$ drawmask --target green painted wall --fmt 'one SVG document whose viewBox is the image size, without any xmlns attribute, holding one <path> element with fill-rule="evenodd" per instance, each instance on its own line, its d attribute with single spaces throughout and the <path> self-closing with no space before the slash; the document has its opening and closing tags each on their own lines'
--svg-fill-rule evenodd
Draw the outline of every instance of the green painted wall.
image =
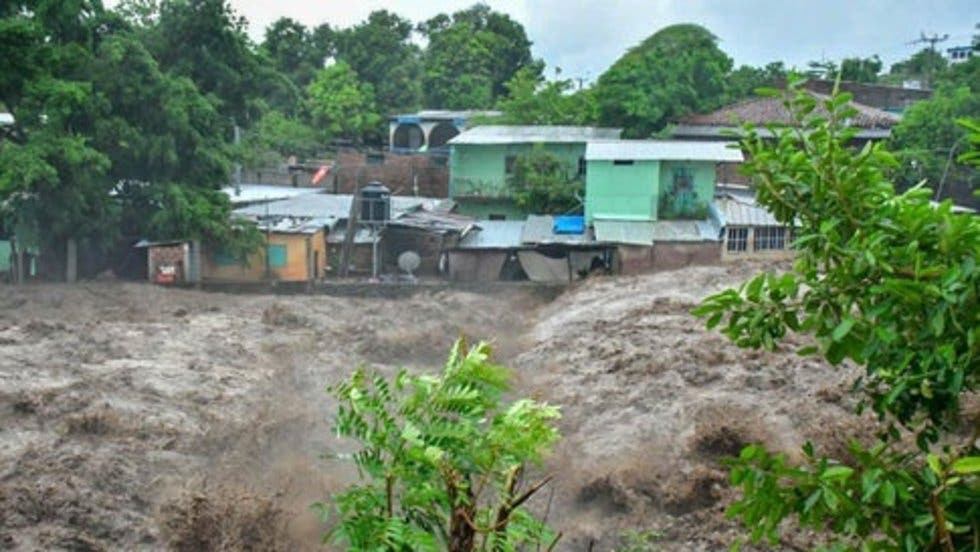
<svg viewBox="0 0 980 552">
<path fill-rule="evenodd" d="M 450 197 L 456 198 L 469 196 L 492 197 L 507 197 L 506 168 L 507 156 L 528 154 L 534 146 L 533 144 L 516 144 L 494 145 L 464 144 L 452 146 L 450 157 L 450 183 L 449 187 Z M 584 156 L 585 143 L 544 143 L 545 150 L 561 158 L 568 166 L 569 174 L 574 176 L 577 172 L 579 159 Z"/>
<path fill-rule="evenodd" d="M 10 241 L 6 240 L 0 240 L 0 272 L 5 272 L 10 270 L 10 260 L 11 248 Z"/>
<path fill-rule="evenodd" d="M 587 224 L 591 224 L 594 218 L 613 218 L 635 220 L 656 220 L 659 191 L 660 161 L 635 161 L 630 165 L 618 165 L 611 161 L 589 161 L 587 166 L 585 213 Z"/>
<path fill-rule="evenodd" d="M 714 162 L 696 161 L 663 161 L 660 167 L 659 217 L 663 219 L 674 218 L 704 218 L 707 213 L 707 207 L 714 195 L 716 175 Z M 677 170 L 684 170 L 693 177 L 693 184 L 689 190 L 674 190 L 674 178 Z"/>
</svg>

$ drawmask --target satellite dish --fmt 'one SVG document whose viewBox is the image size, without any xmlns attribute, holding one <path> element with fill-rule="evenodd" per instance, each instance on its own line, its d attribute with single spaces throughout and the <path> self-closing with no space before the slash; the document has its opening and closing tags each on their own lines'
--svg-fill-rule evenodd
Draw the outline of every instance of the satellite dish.
<svg viewBox="0 0 980 552">
<path fill-rule="evenodd" d="M 397 262 L 399 268 L 410 276 L 413 276 L 413 271 L 417 270 L 421 263 L 421 259 L 418 253 L 410 250 L 404 252 L 399 255 Z"/>
</svg>

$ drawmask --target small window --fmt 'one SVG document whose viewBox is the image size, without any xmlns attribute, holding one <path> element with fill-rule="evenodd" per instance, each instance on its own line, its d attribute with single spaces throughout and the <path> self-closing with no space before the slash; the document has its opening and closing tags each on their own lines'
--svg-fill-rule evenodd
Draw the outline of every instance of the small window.
<svg viewBox="0 0 980 552">
<path fill-rule="evenodd" d="M 635 164 L 633 160 L 628 160 L 618 159 L 613 161 L 614 166 L 615 165 L 620 165 L 622 166 L 631 165 Z"/>
<path fill-rule="evenodd" d="M 514 172 L 515 165 L 517 157 L 516 155 L 507 155 L 505 158 L 505 175 L 512 175 Z"/>
<path fill-rule="evenodd" d="M 271 244 L 268 247 L 268 260 L 270 268 L 284 268 L 287 264 L 287 245 Z"/>
<path fill-rule="evenodd" d="M 754 242 L 755 250 L 759 251 L 766 250 L 781 250 L 785 249 L 785 228 L 774 226 L 768 226 L 766 227 L 756 227 L 754 233 Z"/>
<path fill-rule="evenodd" d="M 727 229 L 727 251 L 735 253 L 739 252 L 743 252 L 747 250 L 748 236 L 748 228 L 742 227 L 731 227 Z"/>
<path fill-rule="evenodd" d="M 215 265 L 220 266 L 229 266 L 237 264 L 237 259 L 232 255 L 228 252 L 224 250 L 216 250 L 212 255 L 212 260 Z"/>
<path fill-rule="evenodd" d="M 587 169 L 587 163 L 584 157 L 579 157 L 578 162 L 578 173 L 577 171 L 578 176 L 585 176 Z"/>
<path fill-rule="evenodd" d="M 497 221 L 506 220 L 506 215 L 504 214 L 496 213 L 492 213 L 488 215 L 488 219 L 492 221 Z"/>
<path fill-rule="evenodd" d="M 693 190 L 694 181 L 693 172 L 690 168 L 678 168 L 673 170 L 673 189 L 675 193 L 689 192 Z"/>
</svg>

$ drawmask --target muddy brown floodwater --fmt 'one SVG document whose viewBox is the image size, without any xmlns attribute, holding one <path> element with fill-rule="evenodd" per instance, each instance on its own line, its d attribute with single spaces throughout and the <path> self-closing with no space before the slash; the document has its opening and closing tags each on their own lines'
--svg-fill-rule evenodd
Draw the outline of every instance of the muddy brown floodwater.
<svg viewBox="0 0 980 552">
<path fill-rule="evenodd" d="M 564 535 L 560 550 L 615 550 L 626 530 L 655 531 L 661 550 L 714 550 L 726 548 L 738 532 L 722 513 L 732 494 L 719 459 L 756 440 L 792 452 L 807 438 L 832 452 L 841 448 L 846 435 L 860 432 L 846 389 L 852 374 L 794 354 L 797 341 L 774 353 L 739 350 L 687 313 L 703 296 L 739 282 L 765 265 L 741 264 L 587 281 L 551 301 L 527 287 L 489 293 L 432 290 L 401 299 L 236 295 L 163 289 L 146 285 L 117 283 L 0 287 L 0 548 L 16 550 L 240 550 L 317 550 L 323 528 L 308 507 L 353 479 L 351 468 L 323 457 L 344 447 L 330 433 L 332 406 L 323 389 L 363 364 L 390 374 L 401 365 L 421 370 L 438 369 L 450 344 L 460 334 L 494 341 L 500 359 L 516 370 L 515 393 L 528 394 L 562 406 L 562 441 L 543 470 L 557 475 L 552 489 L 539 495 L 535 504 Z"/>
</svg>

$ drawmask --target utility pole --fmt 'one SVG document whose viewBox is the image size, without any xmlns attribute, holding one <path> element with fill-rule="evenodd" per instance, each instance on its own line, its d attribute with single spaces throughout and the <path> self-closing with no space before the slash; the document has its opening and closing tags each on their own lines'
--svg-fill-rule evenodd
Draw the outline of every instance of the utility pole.
<svg viewBox="0 0 980 552">
<path fill-rule="evenodd" d="M 924 32 L 920 32 L 920 37 L 907 43 L 907 45 L 928 44 L 928 49 L 934 54 L 928 58 L 928 64 L 926 70 L 927 85 L 931 88 L 933 85 L 933 79 L 935 71 L 934 62 L 935 55 L 937 54 L 936 48 L 936 44 L 948 40 L 950 35 L 947 33 L 940 36 L 934 32 L 932 36 L 927 36 Z"/>
</svg>

